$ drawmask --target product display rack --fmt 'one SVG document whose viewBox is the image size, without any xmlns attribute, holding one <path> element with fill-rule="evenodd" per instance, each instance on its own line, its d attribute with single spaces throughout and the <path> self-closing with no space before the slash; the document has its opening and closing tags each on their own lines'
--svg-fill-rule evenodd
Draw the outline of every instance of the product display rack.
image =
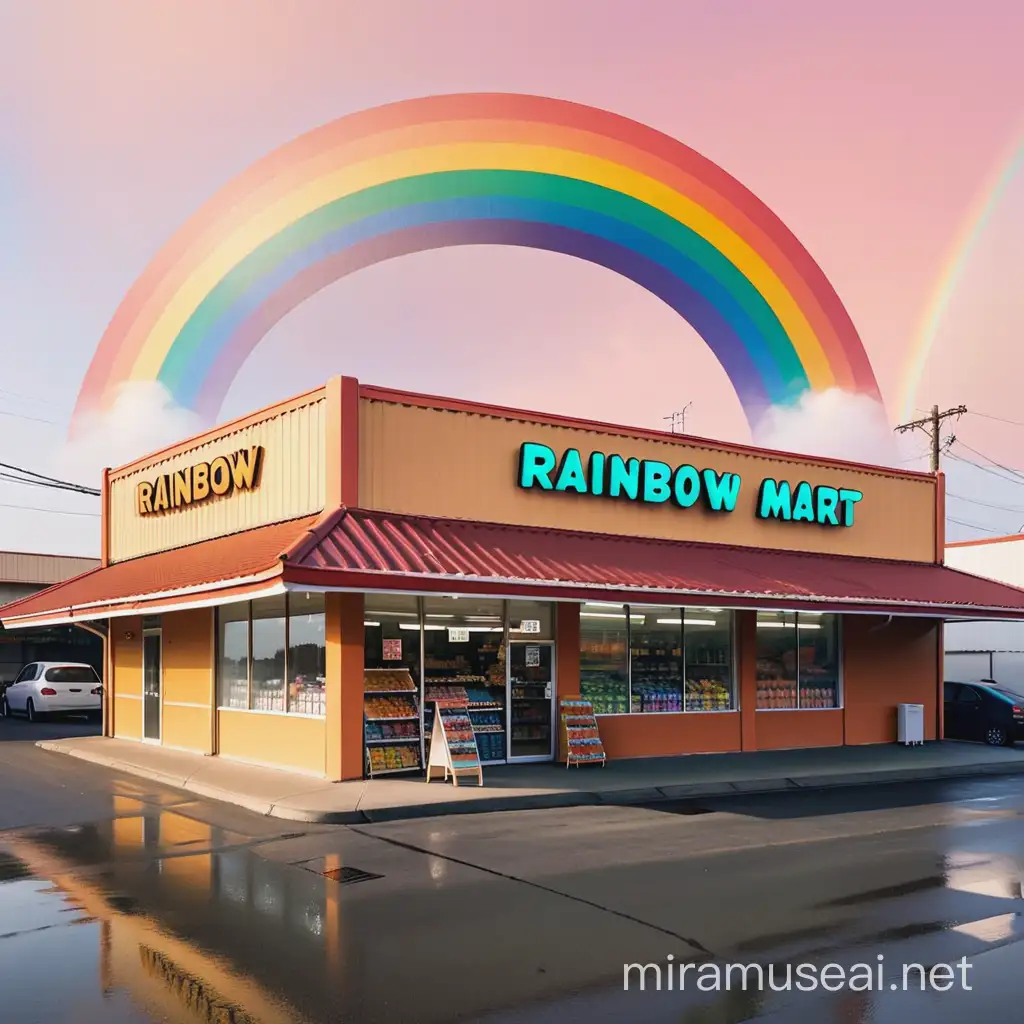
<svg viewBox="0 0 1024 1024">
<path fill-rule="evenodd" d="M 364 743 L 366 771 L 369 777 L 422 770 L 424 759 L 418 699 L 415 682 L 407 668 L 388 668 L 384 669 L 365 669 L 364 674 Z"/>
<path fill-rule="evenodd" d="M 483 786 L 482 766 L 472 722 L 467 705 L 452 698 L 434 701 L 433 726 L 429 753 L 426 762 L 426 781 L 430 783 L 436 769 L 442 769 L 445 782 L 450 777 L 454 785 L 458 787 L 460 776 L 476 776 L 478 786 Z"/>
<path fill-rule="evenodd" d="M 561 724 L 561 744 L 565 754 L 566 767 L 583 764 L 599 764 L 604 766 L 606 762 L 606 754 L 601 741 L 597 722 L 591 702 L 581 697 L 562 698 L 559 703 Z"/>
<path fill-rule="evenodd" d="M 446 690 L 458 688 L 469 713 L 477 739 L 480 759 L 484 765 L 505 762 L 507 757 L 506 714 L 505 697 L 506 693 L 504 644 L 496 648 L 485 648 L 449 659 L 426 659 L 424 666 L 424 733 L 427 743 L 425 758 L 429 760 L 429 747 L 433 733 L 434 699 Z M 493 659 L 486 656 L 495 655 Z"/>
</svg>

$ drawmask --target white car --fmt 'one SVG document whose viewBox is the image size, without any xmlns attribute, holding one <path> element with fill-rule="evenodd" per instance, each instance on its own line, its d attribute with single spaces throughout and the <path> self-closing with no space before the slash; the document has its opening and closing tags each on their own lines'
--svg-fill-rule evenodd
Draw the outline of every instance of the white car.
<svg viewBox="0 0 1024 1024">
<path fill-rule="evenodd" d="M 33 723 L 46 715 L 57 713 L 76 713 L 97 714 L 102 708 L 102 684 L 95 670 L 88 664 L 60 662 L 34 662 L 24 667 L 14 682 L 7 687 L 0 702 L 0 713 L 7 717 L 17 714 L 24 714 Z"/>
</svg>

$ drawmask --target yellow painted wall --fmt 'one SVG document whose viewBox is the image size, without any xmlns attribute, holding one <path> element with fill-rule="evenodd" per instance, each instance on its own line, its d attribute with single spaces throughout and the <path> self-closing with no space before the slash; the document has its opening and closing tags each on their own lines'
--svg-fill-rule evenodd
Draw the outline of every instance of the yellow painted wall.
<svg viewBox="0 0 1024 1024">
<path fill-rule="evenodd" d="M 142 623 L 139 617 L 112 619 L 110 632 L 114 726 L 114 735 L 121 738 L 142 739 Z"/>
<path fill-rule="evenodd" d="M 195 609 L 162 615 L 163 645 L 163 744 L 213 754 L 212 738 L 214 641 L 213 634 L 214 609 Z M 180 705 L 202 705 L 197 707 Z"/>
<path fill-rule="evenodd" d="M 298 770 L 321 775 L 325 775 L 326 729 L 325 720 L 287 715 L 225 710 L 219 710 L 218 715 L 219 753 L 224 756 L 260 764 Z"/>
<path fill-rule="evenodd" d="M 322 389 L 299 401 L 267 410 L 266 415 L 195 439 L 192 443 L 180 446 L 164 457 L 151 458 L 110 476 L 110 559 L 115 562 L 314 513 L 324 508 L 326 400 Z M 155 515 L 140 515 L 136 506 L 137 485 L 142 482 L 152 482 L 160 475 L 172 473 L 258 444 L 265 447 L 259 483 L 252 490 L 236 492 L 195 505 Z"/>
</svg>

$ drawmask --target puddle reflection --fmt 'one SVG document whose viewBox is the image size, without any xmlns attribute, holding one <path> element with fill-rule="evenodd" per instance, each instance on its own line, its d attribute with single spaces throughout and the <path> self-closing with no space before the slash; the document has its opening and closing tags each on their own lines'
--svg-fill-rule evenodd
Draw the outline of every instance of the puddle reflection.
<svg viewBox="0 0 1024 1024">
<path fill-rule="evenodd" d="M 64 1019 L 69 1007 L 82 1008 L 75 1019 L 120 1022 L 153 1021 L 225 1021 L 270 1024 L 332 1018 L 321 1011 L 335 999 L 330 979 L 339 975 L 340 921 L 335 884 L 309 871 L 270 862 L 239 846 L 248 839 L 166 809 L 152 808 L 141 814 L 124 814 L 107 822 L 74 828 L 30 830 L 0 839 L 0 930 L 4 933 L 5 975 L 38 974 L 39 985 L 18 986 L 16 1013 L 6 1019 L 25 1021 Z M 55 987 L 45 980 L 59 963 L 60 984 Z"/>
</svg>

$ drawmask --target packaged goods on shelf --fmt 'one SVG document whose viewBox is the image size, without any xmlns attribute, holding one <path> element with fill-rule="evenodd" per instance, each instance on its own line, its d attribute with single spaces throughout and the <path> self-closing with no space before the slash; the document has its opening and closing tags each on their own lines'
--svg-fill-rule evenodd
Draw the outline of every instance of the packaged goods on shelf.
<svg viewBox="0 0 1024 1024">
<path fill-rule="evenodd" d="M 835 687 L 823 686 L 821 687 L 800 687 L 800 708 L 833 708 L 837 706 Z"/>
<path fill-rule="evenodd" d="M 678 681 L 652 680 L 648 676 L 638 680 L 634 679 L 632 691 L 632 711 L 637 712 L 678 712 L 683 710 L 683 702 Z"/>
<path fill-rule="evenodd" d="M 413 745 L 387 746 L 368 747 L 369 764 L 371 772 L 393 771 L 420 768 L 420 757 L 419 748 Z"/>
<path fill-rule="evenodd" d="M 412 720 L 408 722 L 377 722 L 369 719 L 366 724 L 366 741 L 397 739 L 419 738 L 419 724 L 417 720 Z"/>
<path fill-rule="evenodd" d="M 797 689 L 795 684 L 774 681 L 758 683 L 756 705 L 758 709 L 795 709 L 797 705 Z"/>
<path fill-rule="evenodd" d="M 482 761 L 503 761 L 505 756 L 504 730 L 496 732 L 476 733 L 476 739 L 479 755 Z"/>
<path fill-rule="evenodd" d="M 427 684 L 424 699 L 428 705 L 436 701 L 467 703 L 467 690 L 461 686 Z"/>
<path fill-rule="evenodd" d="M 417 718 L 418 714 L 415 702 L 414 696 L 410 693 L 408 697 L 401 696 L 369 695 L 365 698 L 364 709 L 367 719 L 394 718 Z"/>
<path fill-rule="evenodd" d="M 503 710 L 471 709 L 472 718 L 474 730 L 478 735 L 482 732 L 493 731 L 504 731 L 504 717 Z"/>
<path fill-rule="evenodd" d="M 364 688 L 366 692 L 399 692 L 412 691 L 416 689 L 414 681 L 408 669 L 367 669 L 364 673 Z"/>
<path fill-rule="evenodd" d="M 721 681 L 714 679 L 703 678 L 688 680 L 686 684 L 686 711 L 714 711 L 731 710 L 732 706 L 731 689 Z"/>
</svg>

